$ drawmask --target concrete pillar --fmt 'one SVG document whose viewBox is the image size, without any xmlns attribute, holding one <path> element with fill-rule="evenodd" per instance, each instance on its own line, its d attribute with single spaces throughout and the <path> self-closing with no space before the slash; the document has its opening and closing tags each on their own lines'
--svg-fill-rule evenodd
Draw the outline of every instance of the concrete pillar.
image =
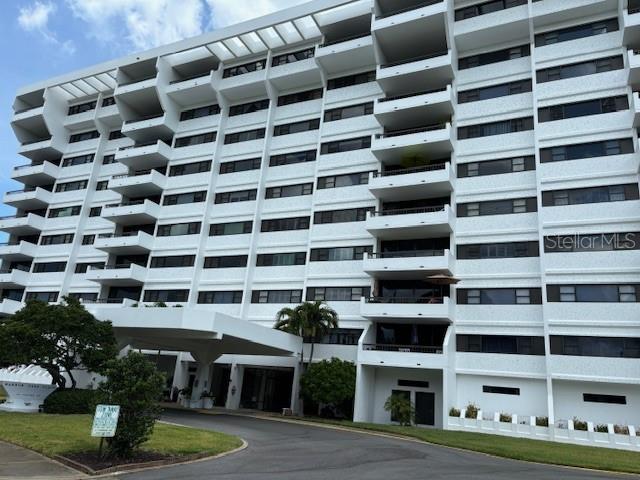
<svg viewBox="0 0 640 480">
<path fill-rule="evenodd" d="M 243 378 L 244 371 L 244 367 L 235 363 L 232 363 L 231 368 L 230 378 L 225 408 L 234 410 L 239 409 Z"/>
<path fill-rule="evenodd" d="M 290 407 L 292 411 L 295 415 L 300 415 L 304 413 L 300 410 L 302 408 L 299 396 L 300 396 L 300 387 L 301 367 L 299 362 L 295 362 L 291 393 Z"/>
<path fill-rule="evenodd" d="M 184 358 L 184 353 L 180 352 L 177 355 L 174 369 L 173 378 L 172 388 L 175 387 L 181 389 L 187 386 L 188 366 L 188 362 Z"/>
<path fill-rule="evenodd" d="M 354 421 L 359 422 L 373 422 L 373 417 L 372 405 L 373 403 L 373 395 L 375 384 L 375 369 L 366 365 L 358 364 L 357 369 L 356 388 L 354 406 Z"/>
<path fill-rule="evenodd" d="M 210 387 L 211 368 L 214 361 L 221 355 L 215 351 L 207 350 L 205 351 L 198 351 L 191 352 L 192 355 L 197 362 L 195 381 L 193 385 L 191 397 L 192 400 L 199 400 L 203 392 L 208 391 Z"/>
</svg>

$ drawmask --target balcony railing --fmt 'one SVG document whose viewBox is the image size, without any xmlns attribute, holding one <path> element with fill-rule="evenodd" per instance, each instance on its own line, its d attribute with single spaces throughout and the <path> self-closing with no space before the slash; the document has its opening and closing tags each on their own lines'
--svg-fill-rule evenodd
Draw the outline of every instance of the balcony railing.
<svg viewBox="0 0 640 480">
<path fill-rule="evenodd" d="M 179 83 L 183 82 L 200 78 L 203 78 L 209 76 L 211 72 L 210 71 L 206 73 L 200 73 L 196 74 L 186 77 L 170 81 L 169 83 L 170 85 Z"/>
<path fill-rule="evenodd" d="M 15 115 L 23 113 L 40 108 L 44 106 L 44 104 L 42 104 L 40 105 L 27 107 L 22 109 L 16 110 L 14 112 Z"/>
<path fill-rule="evenodd" d="M 83 298 L 82 303 L 94 304 L 120 304 L 124 302 L 124 300 L 128 300 L 130 299 L 120 298 L 99 298 L 94 300 L 92 299 L 84 299 Z"/>
<path fill-rule="evenodd" d="M 377 99 L 378 103 L 382 103 L 392 101 L 424 95 L 441 92 L 446 91 L 447 87 L 432 89 L 418 92 L 405 94 L 393 96 L 389 96 Z"/>
<path fill-rule="evenodd" d="M 146 169 L 148 170 L 143 170 L 132 172 L 134 173 L 126 174 L 121 174 L 112 176 L 111 178 L 115 180 L 116 179 L 132 178 L 133 177 L 142 176 L 150 174 L 154 170 L 152 169 Z"/>
<path fill-rule="evenodd" d="M 11 268 L 5 269 L 0 269 L 0 273 L 3 274 L 7 274 L 11 273 L 16 270 L 22 271 L 25 272 L 29 272 L 30 270 L 30 266 L 26 266 L 18 265 Z"/>
<path fill-rule="evenodd" d="M 442 204 L 442 206 L 421 207 L 400 209 L 393 209 L 389 210 L 375 211 L 370 214 L 373 216 L 380 216 L 403 215 L 421 213 L 429 213 L 440 212 L 444 211 L 446 206 Z"/>
<path fill-rule="evenodd" d="M 348 41 L 366 37 L 371 36 L 371 32 L 369 31 L 370 32 L 366 32 L 349 36 L 343 37 L 342 38 L 326 42 L 320 45 L 321 48 L 330 46 Z"/>
<path fill-rule="evenodd" d="M 136 236 L 141 232 L 145 233 L 141 230 L 139 231 L 125 232 L 117 234 L 115 233 L 102 233 L 98 234 L 98 238 L 123 238 Z"/>
<path fill-rule="evenodd" d="M 164 112 L 160 113 L 159 113 L 147 115 L 130 120 L 127 120 L 123 123 L 127 124 L 130 124 L 139 122 L 163 117 L 166 114 Z"/>
<path fill-rule="evenodd" d="M 368 351 L 402 352 L 406 353 L 409 352 L 416 353 L 439 354 L 443 354 L 442 346 L 431 346 L 409 345 L 381 344 L 363 344 L 363 350 Z"/>
<path fill-rule="evenodd" d="M 426 0 L 418 4 L 403 8 L 398 9 L 376 16 L 376 19 L 381 19 L 396 15 L 403 13 L 421 8 L 438 3 L 440 3 L 444 0 Z"/>
<path fill-rule="evenodd" d="M 25 187 L 27 188 L 16 190 L 6 192 L 7 195 L 19 194 L 23 193 L 27 193 L 32 192 L 36 190 L 36 187 Z"/>
<path fill-rule="evenodd" d="M 446 123 L 440 123 L 422 127 L 418 127 L 409 129 L 395 130 L 390 131 L 379 134 L 376 134 L 376 138 L 391 138 L 399 136 L 408 135 L 427 132 L 431 131 L 442 130 L 446 128 Z"/>
<path fill-rule="evenodd" d="M 104 208 L 108 209 L 109 208 L 116 208 L 120 207 L 131 206 L 142 205 L 148 199 L 143 199 L 139 200 L 134 200 L 111 204 L 107 204 Z"/>
<path fill-rule="evenodd" d="M 126 264 L 117 264 L 95 265 L 89 265 L 88 269 L 91 270 L 109 270 L 128 269 L 135 265 L 145 268 L 146 266 L 145 265 L 141 265 L 134 263 L 130 263 Z"/>
<path fill-rule="evenodd" d="M 25 142 L 22 142 L 21 145 L 24 146 L 30 145 L 46 141 L 51 140 L 52 136 L 47 136 L 49 137 L 44 137 L 37 139 Z"/>
<path fill-rule="evenodd" d="M 376 296 L 371 297 L 366 297 L 365 299 L 366 303 L 395 304 L 440 304 L 444 303 L 444 297 L 440 296 L 414 297 L 404 297 Z"/>
<path fill-rule="evenodd" d="M 146 81 L 151 79 L 155 79 L 157 76 L 157 72 L 153 74 L 142 78 L 132 80 L 122 83 L 121 82 L 118 86 L 123 87 L 121 86 L 126 86 Z"/>
<path fill-rule="evenodd" d="M 156 145 L 159 142 L 167 144 L 164 141 L 160 140 L 153 140 L 146 142 L 133 144 L 128 146 L 120 147 L 119 150 L 124 151 L 122 150 L 127 150 L 135 148 L 139 148 Z"/>
<path fill-rule="evenodd" d="M 381 172 L 373 172 L 373 177 L 384 177 L 401 175 L 417 173 L 428 171 L 442 170 L 446 168 L 447 163 L 442 163 L 438 164 L 433 164 L 410 168 L 390 170 Z"/>
<path fill-rule="evenodd" d="M 446 250 L 442 249 L 429 249 L 425 250 L 412 250 L 400 251 L 382 252 L 372 253 L 367 256 L 372 259 L 395 258 L 404 258 L 425 257 L 444 256 Z"/>
<path fill-rule="evenodd" d="M 381 68 L 388 68 L 409 63 L 437 57 L 447 55 L 449 50 L 441 50 L 443 51 L 434 52 L 422 55 L 396 61 L 384 64 L 381 65 Z"/>
</svg>

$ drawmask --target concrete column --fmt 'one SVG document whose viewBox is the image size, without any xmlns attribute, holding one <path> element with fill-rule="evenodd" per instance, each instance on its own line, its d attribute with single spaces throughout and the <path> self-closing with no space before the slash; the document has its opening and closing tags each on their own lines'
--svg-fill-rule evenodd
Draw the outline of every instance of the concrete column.
<svg viewBox="0 0 640 480">
<path fill-rule="evenodd" d="M 176 357 L 176 361 L 174 369 L 172 388 L 176 387 L 179 389 L 186 387 L 187 381 L 188 366 L 188 362 L 184 360 L 184 354 L 180 351 Z"/>
<path fill-rule="evenodd" d="M 214 351 L 208 350 L 206 351 L 191 352 L 192 355 L 197 362 L 196 378 L 192 389 L 191 400 L 199 400 L 202 393 L 210 389 L 210 382 L 212 363 L 221 355 Z"/>
<path fill-rule="evenodd" d="M 239 409 L 243 378 L 244 371 L 244 367 L 232 362 L 230 378 L 225 408 L 234 410 Z"/>
<path fill-rule="evenodd" d="M 300 387 L 301 367 L 299 362 L 295 362 L 294 371 L 292 384 L 291 395 L 290 407 L 292 411 L 295 415 L 300 415 L 303 413 L 300 408 L 302 408 L 299 396 L 300 396 Z"/>
<path fill-rule="evenodd" d="M 373 414 L 372 410 L 373 394 L 375 383 L 375 371 L 373 367 L 358 364 L 357 369 L 356 388 L 354 406 L 354 421 L 359 422 L 369 422 L 373 421 Z"/>
</svg>

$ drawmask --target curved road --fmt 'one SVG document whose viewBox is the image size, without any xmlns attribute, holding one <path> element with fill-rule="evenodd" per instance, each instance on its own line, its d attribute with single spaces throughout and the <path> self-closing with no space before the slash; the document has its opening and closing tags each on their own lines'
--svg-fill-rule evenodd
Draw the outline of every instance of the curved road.
<svg viewBox="0 0 640 480">
<path fill-rule="evenodd" d="M 212 429 L 240 436 L 250 445 L 244 450 L 219 459 L 117 476 L 122 479 L 133 480 L 142 479 L 289 480 L 422 480 L 427 479 L 557 480 L 638 478 L 633 476 L 595 473 L 583 470 L 541 465 L 496 458 L 476 453 L 364 434 L 341 431 L 319 427 L 232 415 L 210 415 L 175 411 L 164 414 L 162 420 L 205 429 Z"/>
</svg>

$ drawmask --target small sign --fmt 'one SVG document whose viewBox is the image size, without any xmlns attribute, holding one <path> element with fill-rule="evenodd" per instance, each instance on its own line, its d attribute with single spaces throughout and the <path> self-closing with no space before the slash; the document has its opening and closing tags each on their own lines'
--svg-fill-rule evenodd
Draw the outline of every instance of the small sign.
<svg viewBox="0 0 640 480">
<path fill-rule="evenodd" d="M 119 405 L 98 405 L 97 404 L 92 427 L 91 436 L 96 437 L 114 437 L 118 422 L 120 407 Z"/>
</svg>

